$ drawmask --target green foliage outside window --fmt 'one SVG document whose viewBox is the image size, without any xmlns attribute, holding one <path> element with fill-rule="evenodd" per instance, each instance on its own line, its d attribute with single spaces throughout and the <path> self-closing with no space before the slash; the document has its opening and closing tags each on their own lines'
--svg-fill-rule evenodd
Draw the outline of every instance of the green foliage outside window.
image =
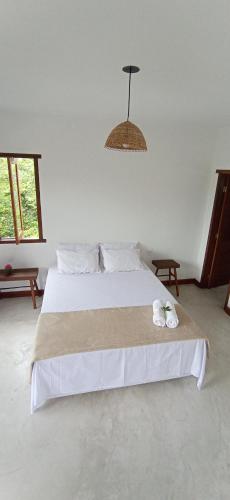
<svg viewBox="0 0 230 500">
<path fill-rule="evenodd" d="M 36 194 L 34 172 L 34 164 L 32 159 L 20 159 L 17 161 L 18 169 L 21 199 L 23 222 L 23 238 L 28 238 L 35 239 L 39 238 L 37 212 Z M 7 160 L 6 158 L 0 158 L 0 238 L 15 238 L 11 202 L 10 189 Z"/>
</svg>

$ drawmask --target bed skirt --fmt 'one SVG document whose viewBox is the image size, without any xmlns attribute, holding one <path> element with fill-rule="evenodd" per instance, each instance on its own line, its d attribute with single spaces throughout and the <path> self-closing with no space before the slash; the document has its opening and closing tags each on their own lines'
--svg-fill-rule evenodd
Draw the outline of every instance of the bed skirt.
<svg viewBox="0 0 230 500">
<path fill-rule="evenodd" d="M 207 339 L 193 339 L 182 341 L 168 342 L 127 348 L 102 350 L 72 354 L 36 361 L 33 366 L 31 385 L 31 414 L 49 399 L 71 395 L 142 384 L 184 377 L 192 375 L 197 378 L 197 388 L 201 389 L 204 377 L 208 345 Z"/>
</svg>

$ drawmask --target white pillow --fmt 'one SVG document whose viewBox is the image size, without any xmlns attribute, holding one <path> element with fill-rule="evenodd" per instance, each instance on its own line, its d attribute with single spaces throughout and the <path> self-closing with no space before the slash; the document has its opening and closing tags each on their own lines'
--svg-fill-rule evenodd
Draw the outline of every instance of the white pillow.
<svg viewBox="0 0 230 500">
<path fill-rule="evenodd" d="M 104 268 L 105 268 L 103 260 L 103 249 L 111 249 L 115 250 L 126 249 L 136 249 L 137 247 L 137 242 L 107 242 L 103 243 L 100 243 L 100 257 L 101 267 Z"/>
<path fill-rule="evenodd" d="M 58 250 L 68 250 L 76 252 L 79 251 L 86 251 L 97 250 L 99 249 L 99 245 L 96 243 L 97 244 L 79 243 L 59 243 L 58 246 Z"/>
<path fill-rule="evenodd" d="M 70 274 L 95 273 L 100 271 L 99 264 L 99 258 L 98 251 L 99 250 L 95 249 L 90 251 L 84 250 L 80 250 L 76 252 L 69 250 L 56 250 L 57 256 L 57 264 L 59 273 Z"/>
<path fill-rule="evenodd" d="M 103 249 L 103 248 L 108 249 L 129 249 L 136 248 L 137 246 L 137 242 L 106 242 L 104 243 L 100 243 L 100 248 Z"/>
<path fill-rule="evenodd" d="M 125 271 L 132 271 L 143 270 L 143 266 L 140 260 L 140 250 L 132 248 L 118 249 L 120 250 L 112 249 L 108 249 L 102 248 L 102 252 L 103 258 L 104 268 L 106 272 Z"/>
</svg>

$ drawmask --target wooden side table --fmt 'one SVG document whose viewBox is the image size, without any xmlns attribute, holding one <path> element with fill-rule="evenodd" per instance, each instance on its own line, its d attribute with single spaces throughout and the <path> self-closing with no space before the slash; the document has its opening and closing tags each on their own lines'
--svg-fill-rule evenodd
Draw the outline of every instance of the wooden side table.
<svg viewBox="0 0 230 500">
<path fill-rule="evenodd" d="M 4 270 L 0 269 L 0 282 L 6 282 L 29 281 L 29 287 L 31 291 L 31 294 L 33 306 L 34 310 L 36 307 L 36 299 L 35 294 L 39 291 L 37 283 L 38 269 L 39 268 L 27 268 L 23 269 L 13 269 L 11 273 L 12 274 L 6 275 Z M 7 290 L 13 288 L 18 288 L 16 287 L 7 287 Z M 20 286 L 20 288 L 27 288 L 27 286 Z M 0 290 L 6 290 L 6 288 L 0 288 Z M 4 292 L 2 292 L 2 296 L 4 296 Z"/>
<path fill-rule="evenodd" d="M 177 275 L 177 268 L 180 268 L 180 264 L 175 261 L 171 259 L 167 259 L 165 260 L 152 260 L 152 264 L 156 267 L 156 271 L 155 273 L 158 277 L 167 276 L 169 279 L 169 286 L 170 286 L 175 283 L 177 296 L 179 296 L 179 291 Z M 164 269 L 168 269 L 168 273 L 164 274 L 158 275 L 158 271 L 161 270 L 166 270 Z M 171 278 L 172 277 L 174 278 L 173 282 Z"/>
</svg>

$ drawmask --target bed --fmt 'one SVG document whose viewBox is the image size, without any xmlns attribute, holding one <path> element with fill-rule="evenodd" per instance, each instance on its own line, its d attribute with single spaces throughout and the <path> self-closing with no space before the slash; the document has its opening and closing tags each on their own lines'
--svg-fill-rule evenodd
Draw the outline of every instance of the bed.
<svg viewBox="0 0 230 500">
<path fill-rule="evenodd" d="M 204 379 L 208 342 L 203 334 L 199 334 L 193 338 L 176 340 L 176 335 L 171 331 L 172 336 L 169 341 L 130 346 L 98 349 L 53 356 L 46 359 L 34 359 L 31 377 L 31 409 L 32 413 L 50 399 L 70 395 L 147 383 L 157 381 L 166 380 L 194 375 L 197 379 L 197 386 L 200 390 Z M 123 312 L 132 308 L 150 307 L 155 298 L 168 300 L 177 305 L 177 301 L 146 265 L 141 271 L 84 274 L 78 275 L 67 275 L 58 273 L 57 267 L 51 268 L 48 273 L 40 318 L 51 318 L 52 314 L 71 313 L 94 311 L 119 310 Z"/>
</svg>

